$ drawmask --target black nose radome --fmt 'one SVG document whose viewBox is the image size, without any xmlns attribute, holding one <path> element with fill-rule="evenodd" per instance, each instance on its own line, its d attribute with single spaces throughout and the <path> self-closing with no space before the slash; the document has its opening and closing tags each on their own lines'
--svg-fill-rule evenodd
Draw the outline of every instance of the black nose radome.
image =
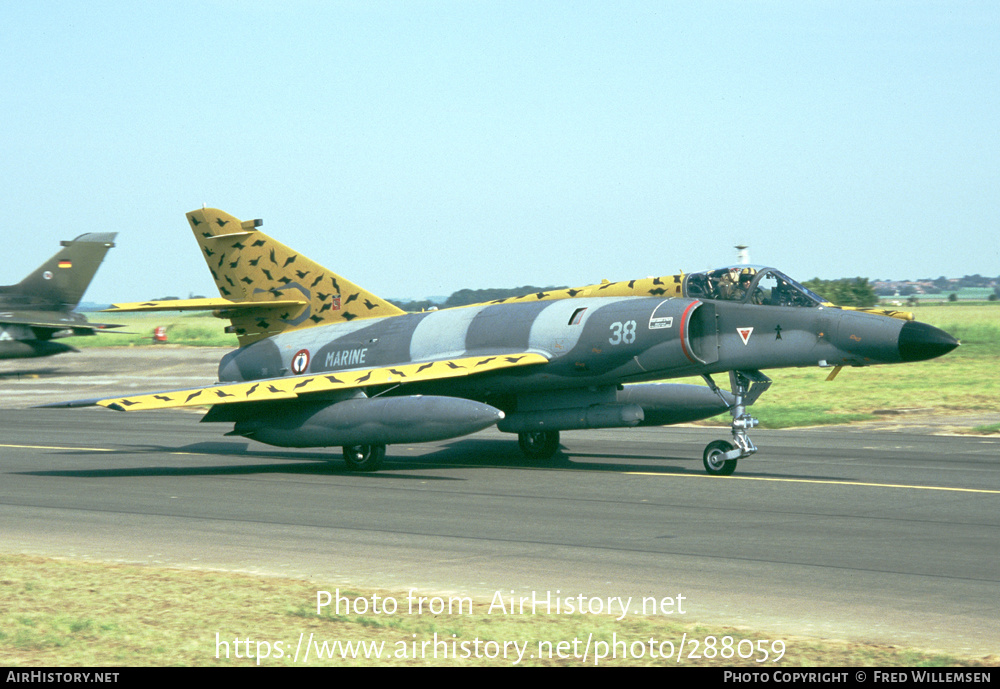
<svg viewBox="0 0 1000 689">
<path fill-rule="evenodd" d="M 901 359 L 905 362 L 917 361 L 931 359 L 950 352 L 959 345 L 959 341 L 944 331 L 924 323 L 913 321 L 908 321 L 903 325 L 898 338 L 898 343 Z"/>
</svg>

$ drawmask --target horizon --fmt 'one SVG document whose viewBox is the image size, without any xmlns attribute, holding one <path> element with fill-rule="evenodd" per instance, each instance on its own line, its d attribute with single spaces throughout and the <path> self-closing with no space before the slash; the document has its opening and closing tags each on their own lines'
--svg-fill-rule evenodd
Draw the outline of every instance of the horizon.
<svg viewBox="0 0 1000 689">
<path fill-rule="evenodd" d="M 975 277 L 1000 283 L 1000 276 L 984 276 L 977 274 L 967 274 L 953 279 L 948 277 L 892 280 L 884 280 L 859 276 L 842 277 L 829 279 L 829 281 L 844 280 L 850 280 L 858 278 L 869 280 L 870 285 L 879 282 L 915 284 L 925 282 L 931 282 L 943 278 L 952 281 Z M 403 297 L 378 295 L 396 304 L 426 301 L 430 301 L 436 304 L 442 304 L 452 295 L 471 288 L 460 288 L 448 295 L 434 295 L 419 297 Z M 473 291 L 497 289 L 507 289 L 512 290 L 524 288 L 547 289 L 562 289 L 566 287 L 577 287 L 581 286 L 533 285 L 521 285 L 516 287 L 507 287 L 497 286 L 482 288 Z M 117 302 L 108 302 L 94 301 L 84 298 L 79 304 L 76 310 L 81 311 L 98 307 L 105 307 Z M 138 301 L 170 299 L 176 299 L 199 298 L 194 292 L 189 292 L 187 296 L 163 295 L 151 296 Z M 962 287 L 956 290 L 942 290 L 942 293 L 957 292 L 968 289 L 975 290 L 989 289 L 988 287 L 976 288 Z M 891 298 L 899 295 L 879 295 L 880 300 Z M 934 297 L 938 294 L 927 294 L 925 295 L 906 295 L 911 296 Z M 203 297 L 214 297 L 212 293 L 199 295 Z"/>
</svg>

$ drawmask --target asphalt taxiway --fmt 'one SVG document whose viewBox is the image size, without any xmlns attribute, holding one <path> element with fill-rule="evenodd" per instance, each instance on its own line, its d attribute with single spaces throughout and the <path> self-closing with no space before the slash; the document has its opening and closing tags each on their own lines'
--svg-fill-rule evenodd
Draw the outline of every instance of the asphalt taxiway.
<svg viewBox="0 0 1000 689">
<path fill-rule="evenodd" d="M 512 437 L 492 430 L 450 442 L 390 446 L 385 469 L 377 474 L 351 474 L 339 459 L 339 450 L 284 450 L 222 435 L 229 426 L 199 423 L 199 414 L 185 411 L 119 413 L 101 409 L 30 409 L 29 404 L 211 382 L 219 351 L 146 348 L 23 362 L 1 374 L 5 389 L 0 420 L 0 551 L 309 577 L 321 588 L 350 585 L 402 591 L 529 595 L 531 591 L 602 596 L 685 596 L 686 618 L 787 635 L 864 640 L 982 655 L 1000 648 L 996 595 L 1000 581 L 1000 439 L 844 428 L 754 432 L 760 452 L 728 478 L 704 476 L 699 455 L 707 442 L 725 435 L 725 428 L 685 427 L 565 433 L 561 455 L 543 464 L 524 459 Z"/>
</svg>

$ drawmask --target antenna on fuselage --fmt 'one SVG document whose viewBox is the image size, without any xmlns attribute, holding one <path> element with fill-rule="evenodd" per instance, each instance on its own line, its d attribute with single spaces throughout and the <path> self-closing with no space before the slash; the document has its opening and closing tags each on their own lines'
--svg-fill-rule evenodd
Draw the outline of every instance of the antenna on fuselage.
<svg viewBox="0 0 1000 689">
<path fill-rule="evenodd" d="M 749 264 L 749 256 L 748 245 L 736 245 L 735 247 L 737 250 L 737 259 L 739 264 Z"/>
</svg>

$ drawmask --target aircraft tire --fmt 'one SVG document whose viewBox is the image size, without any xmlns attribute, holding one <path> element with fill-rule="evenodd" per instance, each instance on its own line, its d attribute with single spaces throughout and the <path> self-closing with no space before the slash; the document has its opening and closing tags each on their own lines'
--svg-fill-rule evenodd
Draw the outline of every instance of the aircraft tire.
<svg viewBox="0 0 1000 689">
<path fill-rule="evenodd" d="M 725 460 L 719 459 L 719 456 L 734 449 L 734 447 L 730 442 L 722 440 L 718 440 L 710 443 L 706 446 L 703 456 L 703 463 L 706 471 L 709 475 L 720 476 L 727 476 L 733 474 L 736 468 L 738 460 L 734 459 L 730 460 Z"/>
<path fill-rule="evenodd" d="M 559 448 L 560 440 L 558 431 L 532 431 L 518 434 L 520 448 L 527 457 L 538 460 L 547 459 L 551 458 Z"/>
<path fill-rule="evenodd" d="M 364 472 L 371 472 L 379 470 L 382 466 L 385 456 L 386 449 L 385 445 L 367 445 L 347 446 L 343 447 L 343 456 L 349 470 Z"/>
</svg>

